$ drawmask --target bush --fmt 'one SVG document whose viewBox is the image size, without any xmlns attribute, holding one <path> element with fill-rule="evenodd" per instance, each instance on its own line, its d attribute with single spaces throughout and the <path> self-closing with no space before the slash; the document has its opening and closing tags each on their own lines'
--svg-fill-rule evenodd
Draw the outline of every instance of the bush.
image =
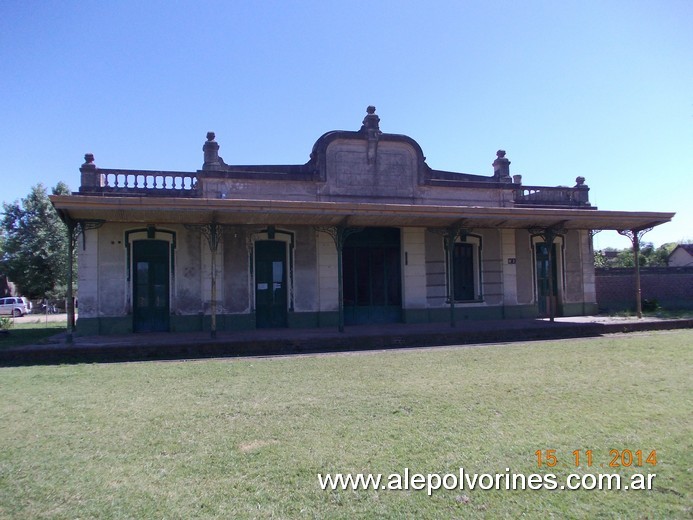
<svg viewBox="0 0 693 520">
<path fill-rule="evenodd" d="M 3 316 L 4 317 L 0 317 L 0 332 L 8 332 L 11 327 L 12 327 L 13 323 L 11 319 Z"/>
<path fill-rule="evenodd" d="M 653 312 L 657 311 L 660 307 L 657 300 L 657 299 L 652 298 L 654 299 L 644 299 L 642 302 L 642 311 L 645 312 Z"/>
</svg>

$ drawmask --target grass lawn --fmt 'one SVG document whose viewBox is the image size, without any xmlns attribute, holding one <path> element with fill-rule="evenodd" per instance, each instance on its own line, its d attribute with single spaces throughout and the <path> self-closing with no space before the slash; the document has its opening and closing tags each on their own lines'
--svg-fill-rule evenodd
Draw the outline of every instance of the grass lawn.
<svg viewBox="0 0 693 520">
<path fill-rule="evenodd" d="M 46 322 L 39 318 L 29 323 L 13 323 L 10 328 L 8 333 L 0 333 L 0 350 L 23 345 L 40 344 L 49 340 L 49 338 L 66 331 L 66 322 Z"/>
<path fill-rule="evenodd" d="M 690 518 L 693 512 L 693 435 L 691 393 L 693 331 L 687 330 L 596 338 L 477 347 L 378 352 L 298 357 L 0 368 L 0 518 L 518 518 Z M 371 490 L 321 491 L 317 473 L 404 473 L 458 473 L 461 466 L 467 473 L 555 473 L 561 483 L 571 473 L 656 473 L 653 491 L 437 490 L 429 497 L 425 491 Z M 656 451 L 657 466 L 608 468 L 611 450 Z M 537 468 L 536 450 L 556 450 L 558 466 Z M 573 450 L 592 450 L 593 467 L 574 467 Z"/>
</svg>

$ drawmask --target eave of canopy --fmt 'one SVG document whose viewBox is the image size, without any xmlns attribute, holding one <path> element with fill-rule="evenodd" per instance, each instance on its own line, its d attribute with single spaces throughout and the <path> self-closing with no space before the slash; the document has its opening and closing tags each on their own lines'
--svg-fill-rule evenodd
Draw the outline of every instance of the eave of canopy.
<svg viewBox="0 0 693 520">
<path fill-rule="evenodd" d="M 360 227 L 378 226 L 397 227 L 445 227 L 456 225 L 472 228 L 539 228 L 556 227 L 564 229 L 607 229 L 616 230 L 649 228 L 670 221 L 675 213 L 595 210 L 591 209 L 455 206 L 350 202 L 297 201 L 146 197 L 116 197 L 69 195 L 51 197 L 51 201 L 63 218 L 86 221 L 94 220 L 110 222 L 153 224 L 203 224 L 212 222 L 229 225 L 355 226 Z"/>
</svg>

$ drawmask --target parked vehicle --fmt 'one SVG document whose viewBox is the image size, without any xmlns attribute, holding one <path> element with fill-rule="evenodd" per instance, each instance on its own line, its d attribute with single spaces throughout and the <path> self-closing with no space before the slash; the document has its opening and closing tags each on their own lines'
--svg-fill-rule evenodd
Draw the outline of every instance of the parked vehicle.
<svg viewBox="0 0 693 520">
<path fill-rule="evenodd" d="M 32 308 L 31 302 L 26 297 L 5 297 L 0 299 L 0 315 L 11 315 L 15 317 L 20 317 L 30 313 Z"/>
</svg>

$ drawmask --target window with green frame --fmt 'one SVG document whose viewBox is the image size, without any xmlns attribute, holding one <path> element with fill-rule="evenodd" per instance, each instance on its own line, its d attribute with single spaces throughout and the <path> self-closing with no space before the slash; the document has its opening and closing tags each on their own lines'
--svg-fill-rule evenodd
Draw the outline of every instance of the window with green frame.
<svg viewBox="0 0 693 520">
<path fill-rule="evenodd" d="M 454 243 L 452 263 L 453 261 L 453 293 L 455 301 L 467 301 L 475 299 L 474 252 L 474 245 L 470 243 L 458 243 Z"/>
</svg>

